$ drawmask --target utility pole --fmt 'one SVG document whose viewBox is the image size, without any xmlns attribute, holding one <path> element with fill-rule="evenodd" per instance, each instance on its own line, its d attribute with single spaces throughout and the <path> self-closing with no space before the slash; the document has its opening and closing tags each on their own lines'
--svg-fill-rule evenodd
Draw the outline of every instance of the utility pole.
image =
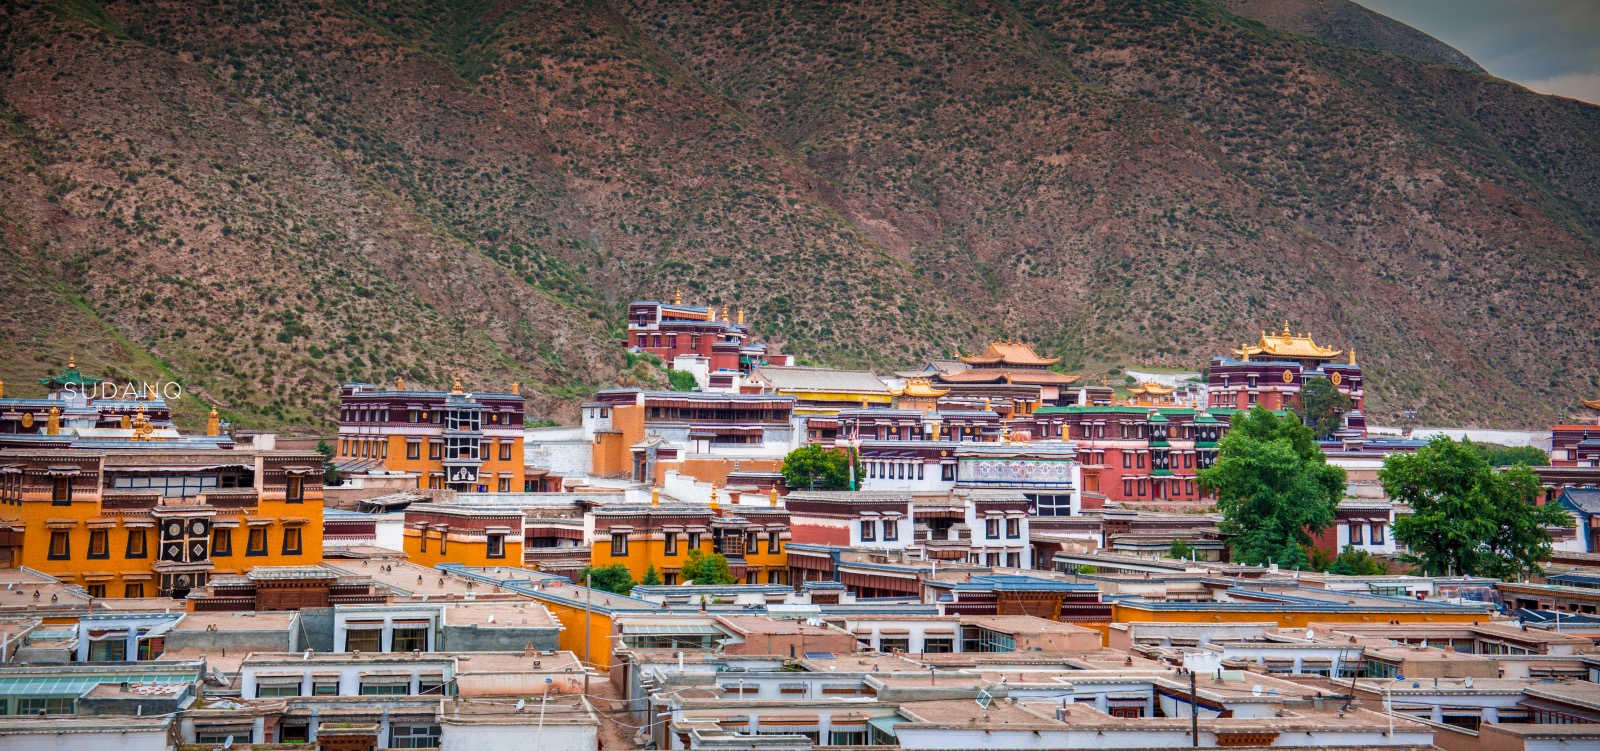
<svg viewBox="0 0 1600 751">
<path fill-rule="evenodd" d="M 1196 677 L 1195 671 L 1191 669 L 1189 672 L 1191 719 L 1191 731 L 1192 747 L 1199 748 L 1198 725 L 1198 713 Z"/>
</svg>

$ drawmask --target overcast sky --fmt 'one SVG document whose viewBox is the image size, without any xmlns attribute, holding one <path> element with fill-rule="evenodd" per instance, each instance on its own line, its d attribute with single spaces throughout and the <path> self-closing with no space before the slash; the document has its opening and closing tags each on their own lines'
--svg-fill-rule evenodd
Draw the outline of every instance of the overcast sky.
<svg viewBox="0 0 1600 751">
<path fill-rule="evenodd" d="M 1462 51 L 1494 75 L 1521 84 L 1536 91 L 1570 97 L 1600 104 L 1600 0 L 1355 0 L 1362 5 L 1421 30 Z"/>
</svg>

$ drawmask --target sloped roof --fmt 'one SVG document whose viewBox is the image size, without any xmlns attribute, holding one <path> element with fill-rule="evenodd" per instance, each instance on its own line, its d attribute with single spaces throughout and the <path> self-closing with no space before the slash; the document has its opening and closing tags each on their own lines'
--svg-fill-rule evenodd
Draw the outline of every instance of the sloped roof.
<svg viewBox="0 0 1600 751">
<path fill-rule="evenodd" d="M 1600 515 L 1600 488 L 1573 488 L 1569 487 L 1563 491 L 1560 499 L 1563 503 L 1580 512 L 1591 515 Z"/>
<path fill-rule="evenodd" d="M 1019 370 L 1000 368 L 974 368 L 966 371 L 940 376 L 939 381 L 943 383 L 987 383 L 1004 381 L 1011 383 L 1034 385 L 1067 385 L 1076 382 L 1080 376 L 1063 374 L 1041 370 Z"/>
<path fill-rule="evenodd" d="M 889 394 L 890 390 L 887 384 L 872 372 L 798 366 L 776 366 L 764 365 L 752 368 L 751 381 L 778 391 L 827 391 L 857 393 Z"/>
<path fill-rule="evenodd" d="M 1248 345 L 1234 351 L 1235 355 L 1242 357 L 1255 357 L 1263 355 L 1270 357 L 1296 359 L 1304 358 L 1315 359 L 1330 359 L 1340 354 L 1342 350 L 1321 347 L 1317 345 L 1309 334 L 1292 334 L 1286 321 L 1282 334 L 1270 334 L 1262 331 L 1258 343 L 1252 346 Z"/>
<path fill-rule="evenodd" d="M 1023 366 L 1048 366 L 1059 362 L 1061 358 L 1045 358 L 1037 354 L 1030 345 L 1020 342 L 991 342 L 982 354 L 974 356 L 959 357 L 960 361 L 974 365 L 988 365 L 1003 364 Z"/>
</svg>

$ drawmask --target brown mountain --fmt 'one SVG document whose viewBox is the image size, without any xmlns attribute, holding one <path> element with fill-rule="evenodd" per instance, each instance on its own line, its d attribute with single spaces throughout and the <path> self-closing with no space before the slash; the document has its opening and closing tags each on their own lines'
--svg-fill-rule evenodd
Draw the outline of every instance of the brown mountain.
<svg viewBox="0 0 1600 751">
<path fill-rule="evenodd" d="M 1004 335 L 1028 338 L 1091 374 L 1119 364 L 1191 366 L 1284 320 L 1336 346 L 1354 347 L 1371 371 L 1369 409 L 1378 418 L 1415 406 L 1427 420 L 1539 426 L 1576 395 L 1600 391 L 1600 336 L 1592 276 L 1600 271 L 1600 108 L 1529 92 L 1472 70 L 1301 36 L 1205 2 L 585 2 L 306 0 L 223 2 L 15 2 L 0 27 L 0 267 L 0 335 L 8 345 L 0 376 L 15 385 L 59 364 L 70 350 L 115 378 L 168 374 L 224 403 L 227 415 L 246 424 L 325 420 L 337 382 L 353 378 L 445 384 L 453 370 L 484 389 L 520 380 L 538 396 L 534 412 L 563 417 L 586 391 L 620 377 L 620 305 L 682 287 L 689 299 L 747 307 L 759 333 L 812 361 L 897 366 Z"/>
<path fill-rule="evenodd" d="M 1277 28 L 1313 37 L 1337 44 L 1404 55 L 1426 62 L 1456 66 L 1483 73 L 1482 68 L 1462 52 L 1421 31 L 1366 8 L 1350 0 L 1217 0 L 1217 4 L 1235 13 Z"/>
</svg>

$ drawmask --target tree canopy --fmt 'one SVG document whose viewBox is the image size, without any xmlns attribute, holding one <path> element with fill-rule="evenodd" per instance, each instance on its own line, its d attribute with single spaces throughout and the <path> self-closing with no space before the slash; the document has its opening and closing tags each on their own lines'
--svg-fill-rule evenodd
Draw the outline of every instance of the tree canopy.
<svg viewBox="0 0 1600 751">
<path fill-rule="evenodd" d="M 664 582 L 659 572 L 653 564 L 649 564 L 639 583 L 640 585 L 651 586 L 662 585 Z"/>
<path fill-rule="evenodd" d="M 1169 546 L 1167 557 L 1175 559 L 1184 560 L 1191 558 L 1194 554 L 1192 547 L 1185 541 L 1181 539 L 1174 539 Z"/>
<path fill-rule="evenodd" d="M 1347 545 L 1325 570 L 1328 574 L 1359 576 L 1378 576 L 1387 574 L 1388 570 L 1382 562 L 1366 551 L 1357 549 Z"/>
<path fill-rule="evenodd" d="M 1479 449 L 1491 466 L 1499 467 L 1516 465 L 1533 466 L 1549 466 L 1549 456 L 1545 451 L 1533 446 L 1508 446 L 1490 443 L 1479 443 L 1464 439 L 1462 443 L 1467 443 Z"/>
<path fill-rule="evenodd" d="M 684 582 L 691 582 L 697 585 L 714 585 L 733 584 L 737 581 L 732 574 L 726 557 L 719 553 L 707 554 L 700 550 L 691 550 L 680 571 L 680 579 Z"/>
<path fill-rule="evenodd" d="M 591 577 L 591 586 L 595 589 L 625 595 L 632 591 L 635 583 L 628 568 L 624 564 L 618 563 L 599 566 L 585 566 L 578 572 L 577 581 L 580 585 L 585 582 L 585 577 Z"/>
<path fill-rule="evenodd" d="M 1322 377 L 1305 378 L 1300 394 L 1301 407 L 1299 413 L 1303 422 L 1310 430 L 1314 438 L 1320 440 L 1328 438 L 1333 432 L 1341 427 L 1343 414 L 1351 409 L 1353 405 L 1351 398 L 1336 387 L 1329 378 Z"/>
<path fill-rule="evenodd" d="M 855 463 L 857 486 L 862 475 L 860 464 L 853 451 L 846 449 L 831 449 L 816 445 L 807 445 L 791 451 L 785 458 L 782 469 L 787 487 L 792 490 L 804 490 L 813 489 L 813 481 L 817 490 L 853 490 L 850 481 L 850 466 Z"/>
<path fill-rule="evenodd" d="M 1196 474 L 1202 488 L 1217 495 L 1217 508 L 1223 514 L 1222 531 L 1230 535 L 1229 545 L 1235 560 L 1255 565 L 1273 562 L 1286 567 L 1308 568 L 1309 561 L 1304 548 L 1312 543 L 1312 535 L 1331 525 L 1346 483 L 1345 470 L 1328 465 L 1310 430 L 1291 415 L 1280 416 L 1258 406 L 1247 413 L 1234 416 L 1232 425 L 1219 444 L 1217 462 Z"/>
<path fill-rule="evenodd" d="M 1392 500 L 1408 505 L 1413 513 L 1400 516 L 1394 524 L 1394 538 L 1410 550 L 1401 557 L 1431 575 L 1478 575 L 1513 580 L 1527 573 L 1541 571 L 1537 563 L 1549 556 L 1552 541 L 1546 527 L 1572 525 L 1569 517 L 1558 505 L 1538 506 L 1543 487 L 1535 474 L 1524 465 L 1497 472 L 1480 448 L 1438 435 L 1415 454 L 1390 454 L 1378 476 Z"/>
</svg>

